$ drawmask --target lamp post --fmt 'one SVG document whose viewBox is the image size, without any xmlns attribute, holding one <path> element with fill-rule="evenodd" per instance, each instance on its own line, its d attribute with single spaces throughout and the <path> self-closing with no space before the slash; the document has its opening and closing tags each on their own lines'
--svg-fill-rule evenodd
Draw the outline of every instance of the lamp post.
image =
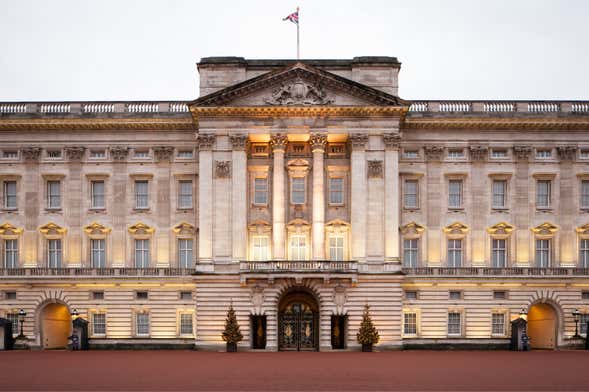
<svg viewBox="0 0 589 392">
<path fill-rule="evenodd" d="M 26 338 L 23 332 L 23 327 L 26 315 L 26 312 L 21 308 L 18 313 L 18 319 L 20 323 L 20 333 L 17 337 L 17 338 L 22 339 Z"/>
<path fill-rule="evenodd" d="M 578 325 L 580 318 L 581 312 L 577 309 L 576 309 L 572 312 L 573 318 L 574 316 L 575 328 L 575 333 L 573 336 L 573 338 L 581 338 L 581 337 L 578 332 Z"/>
<path fill-rule="evenodd" d="M 79 313 L 75 307 L 71 313 L 72 319 L 75 320 L 79 315 Z"/>
</svg>

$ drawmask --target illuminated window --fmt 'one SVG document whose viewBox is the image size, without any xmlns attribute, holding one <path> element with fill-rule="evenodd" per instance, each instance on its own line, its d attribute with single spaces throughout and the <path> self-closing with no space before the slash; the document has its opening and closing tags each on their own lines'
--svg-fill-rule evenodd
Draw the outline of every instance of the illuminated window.
<svg viewBox="0 0 589 392">
<path fill-rule="evenodd" d="M 4 242 L 4 268 L 17 268 L 19 263 L 18 244 L 18 239 L 5 239 Z"/>
<path fill-rule="evenodd" d="M 291 204 L 305 204 L 305 177 L 292 177 L 291 180 Z"/>
<path fill-rule="evenodd" d="M 307 251 L 306 238 L 304 235 L 294 235 L 290 237 L 290 244 L 291 260 L 305 260 Z"/>
<path fill-rule="evenodd" d="M 268 201 L 268 182 L 267 178 L 254 178 L 254 205 L 267 205 Z"/>
<path fill-rule="evenodd" d="M 92 268 L 105 268 L 106 264 L 105 239 L 90 239 L 91 251 L 91 262 Z"/>
<path fill-rule="evenodd" d="M 413 268 L 418 267 L 419 263 L 419 239 L 415 238 L 411 239 L 403 239 L 403 266 L 406 267 Z"/>
<path fill-rule="evenodd" d="M 551 261 L 551 239 L 536 239 L 536 251 L 535 249 L 536 263 L 537 267 L 545 268 L 550 267 Z"/>
<path fill-rule="evenodd" d="M 448 267 L 462 267 L 462 255 L 463 251 L 462 246 L 462 239 L 449 239 L 448 242 L 447 257 Z"/>
<path fill-rule="evenodd" d="M 330 260 L 335 261 L 344 261 L 344 239 L 343 235 L 331 235 L 329 238 L 329 250 Z"/>
<path fill-rule="evenodd" d="M 492 335 L 505 335 L 505 314 L 503 313 L 493 313 L 492 316 Z"/>
<path fill-rule="evenodd" d="M 255 261 L 265 261 L 269 259 L 268 250 L 268 237 L 264 236 L 253 236 L 252 239 L 252 259 Z"/>
<path fill-rule="evenodd" d="M 418 180 L 405 180 L 403 190 L 403 200 L 405 208 L 418 208 Z"/>
<path fill-rule="evenodd" d="M 62 260 L 62 243 L 61 239 L 48 239 L 47 242 L 47 266 L 50 268 L 61 268 Z"/>
<path fill-rule="evenodd" d="M 187 239 L 179 238 L 178 241 L 178 252 L 179 268 L 191 268 L 193 263 L 193 239 Z"/>
</svg>

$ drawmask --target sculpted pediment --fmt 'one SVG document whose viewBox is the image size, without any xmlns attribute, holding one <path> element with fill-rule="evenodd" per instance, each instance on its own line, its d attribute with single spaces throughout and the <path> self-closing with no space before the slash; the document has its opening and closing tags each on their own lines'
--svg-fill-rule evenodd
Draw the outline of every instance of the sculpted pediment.
<svg viewBox="0 0 589 392">
<path fill-rule="evenodd" d="M 401 106 L 407 104 L 397 97 L 323 70 L 301 63 L 296 63 L 291 66 L 261 75 L 202 97 L 192 102 L 190 106 Z"/>
</svg>

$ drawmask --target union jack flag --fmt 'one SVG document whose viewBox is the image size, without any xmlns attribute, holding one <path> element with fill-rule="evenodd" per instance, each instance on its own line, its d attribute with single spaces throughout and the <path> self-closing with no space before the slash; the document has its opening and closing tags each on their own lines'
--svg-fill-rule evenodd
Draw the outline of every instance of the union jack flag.
<svg viewBox="0 0 589 392">
<path fill-rule="evenodd" d="M 299 13 L 299 9 L 298 6 L 296 12 L 289 14 L 287 17 L 283 18 L 283 22 L 284 21 L 288 20 L 298 25 L 299 20 L 298 11 Z"/>
</svg>

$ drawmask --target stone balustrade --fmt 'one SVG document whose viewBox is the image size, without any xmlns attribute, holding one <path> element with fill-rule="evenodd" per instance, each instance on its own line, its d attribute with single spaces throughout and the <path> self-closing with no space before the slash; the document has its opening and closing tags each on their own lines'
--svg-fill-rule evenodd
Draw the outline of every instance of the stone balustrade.
<svg viewBox="0 0 589 392">
<path fill-rule="evenodd" d="M 474 277 L 478 276 L 485 277 L 502 276 L 500 277 L 513 276 L 517 277 L 522 276 L 527 276 L 531 277 L 538 276 L 555 276 L 559 277 L 568 276 L 585 276 L 589 275 L 589 268 L 581 268 L 561 267 L 549 268 L 527 267 L 513 267 L 501 268 L 479 267 L 420 267 L 416 268 L 403 268 L 402 271 L 405 275 L 416 276 L 455 276 Z"/>
<path fill-rule="evenodd" d="M 8 268 L 0 269 L 0 277 L 50 277 L 55 276 L 64 277 L 68 276 L 75 277 L 132 277 L 136 276 L 145 277 L 186 276 L 194 273 L 194 269 L 184 268 L 91 268 L 87 267 L 77 268 L 58 268 L 37 267 L 33 268 Z"/>
<path fill-rule="evenodd" d="M 358 272 L 358 265 L 356 261 L 292 261 L 288 260 L 286 261 L 264 261 L 256 262 L 248 261 L 240 262 L 240 272 L 245 273 L 249 272 L 258 273 L 262 273 L 269 272 L 273 273 L 280 272 Z"/>
<path fill-rule="evenodd" d="M 412 101 L 409 111 L 415 113 L 467 113 L 471 112 L 482 113 L 521 113 L 536 114 L 559 113 L 568 113 L 589 114 L 589 102 L 585 101 L 480 101 L 476 100 L 470 101 Z"/>
</svg>

